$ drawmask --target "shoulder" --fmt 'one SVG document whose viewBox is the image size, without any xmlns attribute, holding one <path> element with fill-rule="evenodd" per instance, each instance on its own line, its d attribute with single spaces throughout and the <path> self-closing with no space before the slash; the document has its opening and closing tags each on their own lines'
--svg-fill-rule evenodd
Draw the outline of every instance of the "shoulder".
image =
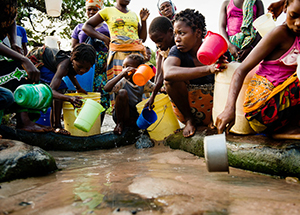
<svg viewBox="0 0 300 215">
<path fill-rule="evenodd" d="M 176 45 L 172 46 L 172 47 L 169 52 L 169 55 L 167 56 L 174 56 L 179 58 L 184 54 L 182 52 L 178 50 Z"/>
<path fill-rule="evenodd" d="M 229 5 L 230 1 L 231 0 L 226 0 L 224 1 L 223 2 L 221 8 L 225 8 Z"/>
</svg>

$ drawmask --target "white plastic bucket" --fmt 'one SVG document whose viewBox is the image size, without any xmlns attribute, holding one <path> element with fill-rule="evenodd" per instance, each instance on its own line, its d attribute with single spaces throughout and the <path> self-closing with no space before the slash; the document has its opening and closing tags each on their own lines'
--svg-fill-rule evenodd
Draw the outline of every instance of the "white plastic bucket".
<svg viewBox="0 0 300 215">
<path fill-rule="evenodd" d="M 46 10 L 48 15 L 54 17 L 56 17 L 60 16 L 61 12 L 61 10 L 62 0 L 45 0 Z"/>
<path fill-rule="evenodd" d="M 45 39 L 45 45 L 51 48 L 58 48 L 56 49 L 60 48 L 58 46 L 58 38 L 54 36 L 46 36 Z"/>
<path fill-rule="evenodd" d="M 254 26 L 261 36 L 262 37 L 263 37 L 270 31 L 274 28 L 276 27 L 275 21 L 273 20 L 272 15 L 270 12 L 259 17 L 253 22 L 253 26 Z"/>
</svg>

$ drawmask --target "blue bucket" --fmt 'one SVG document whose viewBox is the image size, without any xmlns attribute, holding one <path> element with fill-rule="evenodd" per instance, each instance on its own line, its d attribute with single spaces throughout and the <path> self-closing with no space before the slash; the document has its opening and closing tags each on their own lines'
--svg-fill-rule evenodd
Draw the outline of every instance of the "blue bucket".
<svg viewBox="0 0 300 215">
<path fill-rule="evenodd" d="M 41 114 L 40 118 L 35 122 L 41 125 L 50 126 L 51 126 L 50 119 L 51 107 L 49 107 L 46 112 L 47 113 L 43 113 L 42 111 L 40 112 Z"/>
<path fill-rule="evenodd" d="M 144 108 L 138 118 L 136 122 L 137 126 L 141 129 L 146 129 L 157 120 L 157 114 L 152 110 L 147 109 L 149 108 Z"/>
</svg>

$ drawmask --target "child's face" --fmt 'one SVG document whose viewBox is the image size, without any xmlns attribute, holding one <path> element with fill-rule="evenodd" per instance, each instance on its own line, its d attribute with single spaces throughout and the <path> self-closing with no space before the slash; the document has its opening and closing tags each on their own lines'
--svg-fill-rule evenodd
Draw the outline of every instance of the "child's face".
<svg viewBox="0 0 300 215">
<path fill-rule="evenodd" d="M 123 64 L 123 68 L 134 67 L 132 68 L 137 68 L 138 66 L 138 65 L 137 61 L 127 57 L 127 58 L 124 59 Z"/>
<path fill-rule="evenodd" d="M 174 42 L 173 30 L 171 29 L 169 29 L 167 33 L 164 33 L 156 31 L 156 32 L 149 34 L 150 39 L 156 44 L 157 48 L 158 48 L 163 51 L 165 51 L 173 46 Z"/>
<path fill-rule="evenodd" d="M 146 55 L 147 55 L 145 59 L 145 61 L 149 61 L 151 58 L 151 52 L 147 47 L 146 51 Z"/>
<path fill-rule="evenodd" d="M 89 71 L 92 66 L 91 64 L 85 61 L 78 61 L 74 60 L 72 61 L 73 67 L 74 69 L 77 74 L 82 75 Z"/>
<path fill-rule="evenodd" d="M 300 35 L 300 1 L 298 0 L 294 0 L 287 6 L 286 11 L 286 23 L 289 29 L 290 29 L 295 33 L 298 35 Z"/>
<path fill-rule="evenodd" d="M 194 48 L 196 43 L 200 38 L 202 41 L 201 33 L 200 35 L 200 30 L 194 32 L 191 27 L 186 24 L 186 22 L 182 21 L 176 21 L 174 24 L 174 37 L 175 43 L 179 51 L 180 50 L 182 52 L 187 52 Z"/>
</svg>

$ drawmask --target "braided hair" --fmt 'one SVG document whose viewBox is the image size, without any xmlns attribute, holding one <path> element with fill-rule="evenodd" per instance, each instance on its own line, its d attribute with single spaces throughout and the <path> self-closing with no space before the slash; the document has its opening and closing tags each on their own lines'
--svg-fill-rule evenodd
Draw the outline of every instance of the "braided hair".
<svg viewBox="0 0 300 215">
<path fill-rule="evenodd" d="M 175 19 L 174 17 L 175 22 L 178 21 L 182 21 L 186 23 L 187 25 L 191 27 L 194 32 L 197 30 L 195 29 L 200 29 L 202 33 L 202 38 L 204 38 L 207 32 L 206 27 L 205 18 L 200 12 L 196 11 L 193 9 L 186 9 L 182 11 L 181 11 L 175 15 Z"/>
<path fill-rule="evenodd" d="M 75 46 L 71 53 L 71 60 L 80 61 L 85 61 L 91 64 L 92 66 L 95 62 L 96 56 L 96 52 L 93 46 L 89 44 L 81 43 Z"/>
</svg>

